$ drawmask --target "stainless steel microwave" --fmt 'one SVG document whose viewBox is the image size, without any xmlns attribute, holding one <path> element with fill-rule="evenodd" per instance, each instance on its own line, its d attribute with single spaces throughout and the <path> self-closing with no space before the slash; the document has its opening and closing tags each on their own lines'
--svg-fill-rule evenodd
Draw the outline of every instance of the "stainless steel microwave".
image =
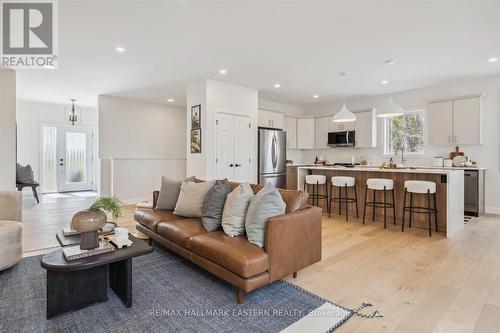
<svg viewBox="0 0 500 333">
<path fill-rule="evenodd" d="M 328 146 L 331 147 L 354 147 L 355 145 L 355 131 L 341 131 L 337 132 L 329 132 L 328 135 Z"/>
</svg>

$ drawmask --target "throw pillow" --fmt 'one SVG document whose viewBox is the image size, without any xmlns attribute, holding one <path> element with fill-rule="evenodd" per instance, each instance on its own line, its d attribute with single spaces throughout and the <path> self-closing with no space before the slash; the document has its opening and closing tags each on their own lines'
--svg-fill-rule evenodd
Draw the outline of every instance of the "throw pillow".
<svg viewBox="0 0 500 333">
<path fill-rule="evenodd" d="M 182 181 L 176 180 L 171 179 L 165 176 L 162 176 L 160 191 L 157 202 L 156 208 L 161 209 L 174 210 L 179 196 Z M 195 176 L 191 177 L 187 178 L 183 182 L 191 182 L 195 180 Z"/>
<path fill-rule="evenodd" d="M 182 182 L 178 199 L 174 212 L 175 215 L 187 217 L 201 217 L 202 210 L 205 199 L 208 192 L 214 185 L 216 181 L 212 180 L 213 181 L 199 182 L 201 183 L 189 182 Z"/>
<path fill-rule="evenodd" d="M 201 218 L 204 228 L 209 232 L 214 231 L 221 227 L 222 217 L 224 207 L 227 195 L 231 192 L 230 189 L 230 185 L 228 179 L 222 180 L 217 180 L 212 188 L 208 192 L 205 199 L 202 210 Z"/>
<path fill-rule="evenodd" d="M 16 182 L 19 183 L 30 183 L 34 182 L 34 174 L 32 169 L 30 165 L 26 165 L 25 167 L 17 163 L 16 166 Z"/>
<path fill-rule="evenodd" d="M 254 195 L 252 189 L 248 183 L 242 183 L 226 196 L 227 198 L 224 207 L 222 219 L 222 228 L 226 234 L 233 237 L 245 234 L 245 218 L 250 201 Z"/>
<path fill-rule="evenodd" d="M 272 185 L 268 183 L 265 187 L 260 190 L 252 199 L 249 205 L 245 220 L 245 226 L 247 237 L 250 243 L 252 243 L 260 247 L 264 247 L 265 232 L 267 220 L 272 217 L 283 215 L 286 209 L 286 205 L 277 189 Z"/>
</svg>

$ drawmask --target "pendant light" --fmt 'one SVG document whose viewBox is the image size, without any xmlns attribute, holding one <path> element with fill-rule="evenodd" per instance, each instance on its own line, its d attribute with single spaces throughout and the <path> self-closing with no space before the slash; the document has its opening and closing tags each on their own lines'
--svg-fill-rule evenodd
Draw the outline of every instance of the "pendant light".
<svg viewBox="0 0 500 333">
<path fill-rule="evenodd" d="M 346 99 L 345 86 L 344 84 L 344 89 L 343 104 L 340 110 L 332 117 L 332 121 L 335 122 L 352 122 L 356 120 L 356 118 L 355 114 L 350 111 L 347 107 L 346 104 Z M 342 72 L 338 74 L 342 77 L 348 76 L 347 75 L 347 73 L 343 72 Z"/>
<path fill-rule="evenodd" d="M 75 126 L 79 124 L 81 119 L 81 109 L 76 105 L 75 104 L 76 100 L 74 99 L 70 99 L 71 103 L 71 104 L 67 109 L 67 117 L 66 117 L 68 122 L 71 126 Z"/>
<path fill-rule="evenodd" d="M 404 109 L 395 103 L 393 101 L 390 92 L 388 96 L 388 101 L 384 104 L 378 109 L 377 110 L 377 117 L 381 118 L 385 118 L 399 116 L 403 115 L 404 111 Z M 392 60 L 386 60 L 385 63 L 387 67 L 388 72 L 387 81 L 387 85 L 391 85 L 391 67 L 394 63 L 394 61 Z"/>
</svg>

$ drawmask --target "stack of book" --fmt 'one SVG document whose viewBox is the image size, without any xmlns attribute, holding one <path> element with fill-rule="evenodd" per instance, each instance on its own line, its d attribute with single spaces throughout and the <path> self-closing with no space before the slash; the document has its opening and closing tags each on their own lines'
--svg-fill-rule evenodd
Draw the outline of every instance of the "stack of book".
<svg viewBox="0 0 500 333">
<path fill-rule="evenodd" d="M 63 253 L 66 259 L 69 261 L 75 260 L 102 254 L 115 251 L 115 247 L 110 244 L 101 244 L 100 246 L 94 249 L 90 250 L 84 250 L 80 249 L 80 245 L 63 247 Z"/>
</svg>

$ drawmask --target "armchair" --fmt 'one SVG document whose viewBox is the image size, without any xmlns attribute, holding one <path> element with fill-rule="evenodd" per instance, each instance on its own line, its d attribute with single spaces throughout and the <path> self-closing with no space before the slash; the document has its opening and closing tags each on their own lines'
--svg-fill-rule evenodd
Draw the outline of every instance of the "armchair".
<svg viewBox="0 0 500 333">
<path fill-rule="evenodd" d="M 21 193 L 16 191 L 0 191 L 0 272 L 17 264 L 22 259 L 22 223 L 21 225 L 22 216 Z"/>
</svg>

